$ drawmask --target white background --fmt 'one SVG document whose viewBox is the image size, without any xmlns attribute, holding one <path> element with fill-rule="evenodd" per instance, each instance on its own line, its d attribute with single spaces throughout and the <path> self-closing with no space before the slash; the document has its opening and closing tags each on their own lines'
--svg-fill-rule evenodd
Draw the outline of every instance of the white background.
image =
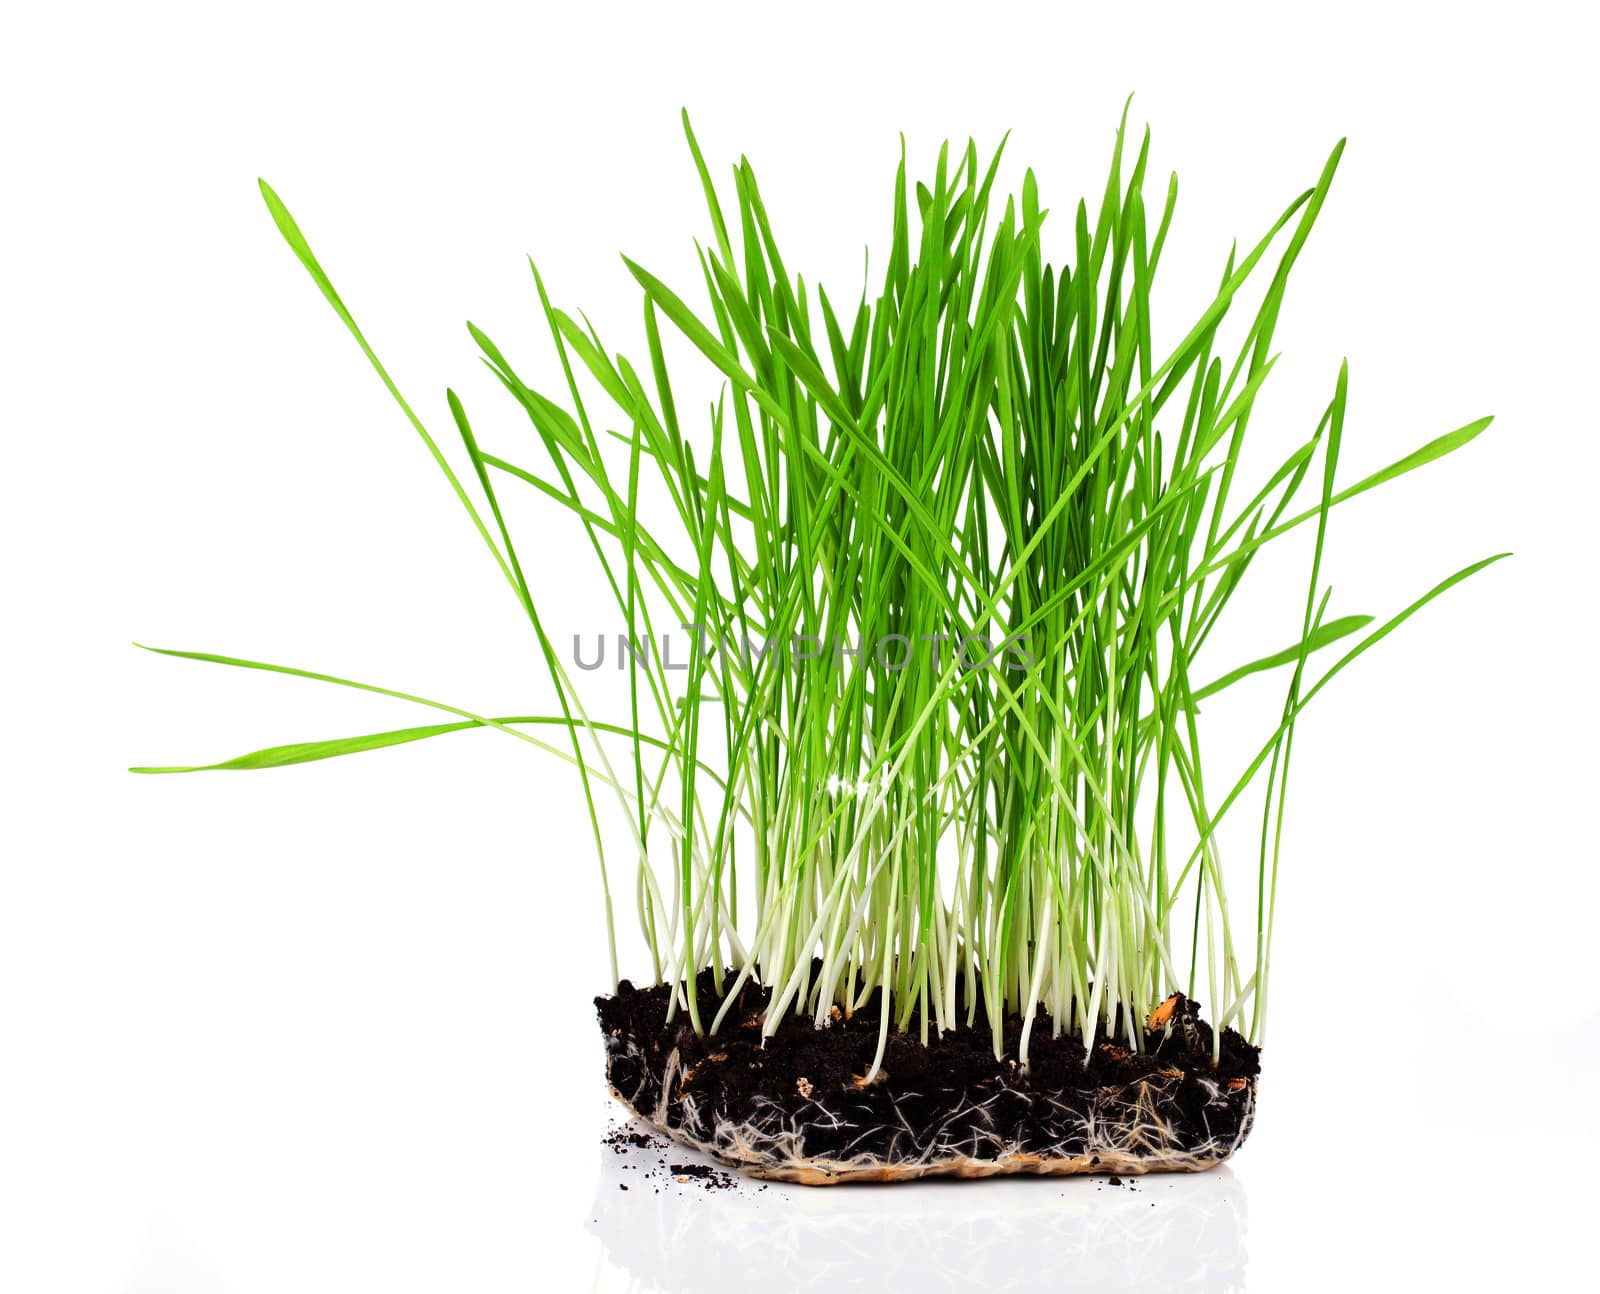
<svg viewBox="0 0 1600 1294">
<path fill-rule="evenodd" d="M 4 21 L 3 231 L 5 839 L 0 928 L 0 1285 L 7 1289 L 152 1291 L 625 1289 L 800 1288 L 1355 1289 L 1578 1287 L 1591 1278 L 1596 1041 L 1592 521 L 1596 456 L 1593 37 L 1574 6 L 1112 6 L 714 7 L 281 4 L 33 7 Z M 265 774 L 141 780 L 126 765 L 214 760 L 273 743 L 428 721 L 419 712 L 313 684 L 146 656 L 130 639 L 288 661 L 510 714 L 547 704 L 515 607 L 415 438 L 272 229 L 254 185 L 265 174 L 286 198 L 403 389 L 445 440 L 444 385 L 458 387 L 490 448 L 526 450 L 528 431 L 477 361 L 461 321 L 479 321 L 539 379 L 554 374 L 523 255 L 535 254 L 558 303 L 586 309 L 615 347 L 638 353 L 639 305 L 618 250 L 696 295 L 692 239 L 707 228 L 676 114 L 686 103 L 716 174 L 750 153 L 791 264 L 854 299 L 863 237 L 881 241 L 900 131 L 921 173 L 947 135 L 991 147 L 1005 129 L 1058 215 L 1099 192 L 1117 115 L 1132 90 L 1132 122 L 1155 129 L 1153 175 L 1183 177 L 1167 262 L 1168 326 L 1215 280 L 1230 238 L 1252 239 L 1349 135 L 1335 190 L 1291 287 L 1263 421 L 1303 438 L 1348 355 L 1347 480 L 1485 412 L 1498 422 L 1465 452 L 1338 515 L 1328 571 L 1339 610 L 1389 611 L 1474 556 L 1515 551 L 1362 662 L 1301 728 L 1260 1124 L 1230 1170 L 1117 1195 L 1087 1182 L 717 1195 L 617 1193 L 589 999 L 607 980 L 587 824 L 563 770 L 488 732 Z M 529 514 L 539 591 L 569 621 L 599 607 L 573 533 Z"/>
</svg>

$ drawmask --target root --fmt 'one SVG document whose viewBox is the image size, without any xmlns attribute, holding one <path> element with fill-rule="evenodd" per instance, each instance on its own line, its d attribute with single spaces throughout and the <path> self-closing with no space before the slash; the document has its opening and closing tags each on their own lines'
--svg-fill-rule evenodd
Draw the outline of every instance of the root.
<svg viewBox="0 0 1600 1294">
<path fill-rule="evenodd" d="M 797 1103 L 754 1094 L 734 1113 L 707 1109 L 705 1099 L 685 1089 L 682 1064 L 676 1047 L 654 1065 L 632 1039 L 607 1038 L 608 1078 L 621 1071 L 641 1075 L 636 1091 L 611 1090 L 622 1103 L 660 1132 L 754 1177 L 812 1185 L 902 1181 L 934 1176 L 979 1177 L 1015 1174 L 1047 1175 L 1101 1173 L 1200 1172 L 1224 1161 L 1243 1143 L 1254 1119 L 1256 1080 L 1237 1085 L 1171 1069 L 1119 1086 L 1101 1086 L 1089 1092 L 1053 1093 L 1008 1086 L 1003 1094 L 1028 1103 L 1030 1130 L 1024 1143 L 1013 1129 L 998 1128 L 991 1110 L 1001 1090 L 981 1100 L 957 1097 L 932 1125 L 919 1126 L 902 1112 L 901 1103 L 920 1094 L 884 1092 L 888 1110 L 876 1110 L 872 1127 L 855 1121 L 862 1108 L 847 1101 L 831 1102 L 818 1094 Z M 826 1130 L 829 1146 L 842 1147 L 822 1156 L 806 1152 L 808 1134 Z M 1186 1082 L 1205 1097 L 1197 1117 L 1192 1094 L 1180 1109 L 1177 1090 Z M 892 1128 L 888 1151 L 851 1149 L 867 1140 L 881 1146 L 884 1128 Z M 1215 1121 L 1229 1133 L 1213 1136 L 1207 1109 L 1227 1113 Z"/>
</svg>

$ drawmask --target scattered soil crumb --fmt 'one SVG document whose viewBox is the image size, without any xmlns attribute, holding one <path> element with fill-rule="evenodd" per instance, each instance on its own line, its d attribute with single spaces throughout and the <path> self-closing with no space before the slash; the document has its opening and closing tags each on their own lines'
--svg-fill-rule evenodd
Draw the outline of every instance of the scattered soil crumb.
<svg viewBox="0 0 1600 1294">
<path fill-rule="evenodd" d="M 627 1156 L 639 1151 L 654 1152 L 655 1163 L 626 1162 L 620 1166 L 625 1170 L 641 1170 L 646 1178 L 660 1182 L 670 1178 L 682 1185 L 697 1185 L 708 1191 L 736 1189 L 740 1180 L 737 1176 L 712 1165 L 701 1164 L 667 1163 L 664 1152 L 673 1148 L 673 1142 L 647 1131 L 640 1131 L 630 1124 L 619 1124 L 602 1137 L 602 1144 L 611 1148 L 614 1153 Z M 626 1192 L 630 1189 L 627 1184 L 618 1182 L 619 1189 Z M 659 1194 L 661 1187 L 656 1185 L 652 1188 Z"/>
<path fill-rule="evenodd" d="M 704 1164 L 679 1164 L 667 1164 L 667 1170 L 681 1184 L 698 1184 L 708 1191 L 715 1190 L 734 1189 L 738 1180 L 732 1175 L 719 1168 Z"/>
<path fill-rule="evenodd" d="M 663 1139 L 653 1135 L 636 1131 L 626 1125 L 619 1125 L 603 1138 L 603 1143 L 611 1148 L 616 1154 L 625 1154 L 631 1149 L 665 1149 L 669 1143 Z"/>
</svg>

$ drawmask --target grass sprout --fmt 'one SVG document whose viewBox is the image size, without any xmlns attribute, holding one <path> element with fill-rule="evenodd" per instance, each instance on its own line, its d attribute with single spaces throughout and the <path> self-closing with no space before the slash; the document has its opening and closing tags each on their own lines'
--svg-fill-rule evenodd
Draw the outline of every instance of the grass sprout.
<svg viewBox="0 0 1600 1294">
<path fill-rule="evenodd" d="M 1211 300 L 1169 353 L 1152 346 L 1151 294 L 1177 204 L 1177 177 L 1146 197 L 1149 131 L 1130 160 L 1124 112 L 1100 203 L 1046 218 L 1031 170 L 1014 196 L 996 195 L 1001 153 L 943 147 L 930 177 L 913 184 L 901 151 L 882 275 L 848 307 L 787 269 L 749 162 L 719 190 L 683 117 L 712 232 L 693 293 L 626 261 L 642 292 L 646 353 L 636 362 L 609 351 L 591 324 L 552 305 L 536 268 L 534 286 L 565 389 L 535 390 L 483 330 L 470 328 L 484 362 L 533 429 L 538 461 L 486 452 L 454 390 L 446 404 L 471 472 L 459 473 L 384 369 L 282 200 L 262 182 L 271 218 L 421 438 L 525 615 L 559 700 L 559 714 L 484 716 L 420 696 L 286 666 L 200 652 L 170 654 L 365 690 L 440 712 L 447 720 L 337 740 L 274 747 L 212 765 L 135 770 L 258 769 L 332 758 L 488 726 L 568 762 L 578 777 L 592 830 L 614 981 L 619 973 L 613 897 L 630 894 L 653 972 L 697 1031 L 716 1031 L 744 983 L 769 986 L 768 1034 L 791 1012 L 825 1022 L 877 1003 L 880 1065 L 890 1030 L 934 1033 L 983 1018 L 1001 1055 L 1003 1019 L 1021 1015 L 1021 1064 L 1037 1022 L 1144 1049 L 1148 1012 L 1175 990 L 1206 996 L 1216 1021 L 1264 1037 L 1289 774 L 1299 716 L 1336 676 L 1438 596 L 1505 554 L 1457 569 L 1386 620 L 1334 610 L 1322 563 L 1335 508 L 1464 447 L 1490 424 L 1473 420 L 1349 485 L 1338 478 L 1349 378 L 1342 366 L 1308 435 L 1252 490 L 1241 470 L 1289 279 L 1329 193 L 1344 143 L 1253 244 L 1227 253 Z M 622 633 L 628 712 L 592 716 L 513 540 L 500 497 L 527 490 L 582 531 Z M 1205 649 L 1263 549 L 1297 533 L 1311 551 L 1303 600 L 1259 657 L 1218 669 Z M 1276 720 L 1243 770 L 1214 770 L 1202 756 L 1202 702 L 1264 674 L 1282 690 Z M 679 409 L 662 334 L 678 332 L 721 380 L 721 396 L 700 416 Z M 1242 803 L 1261 805 L 1251 868 L 1224 868 L 1219 827 Z M 652 668 L 650 648 L 665 628 L 693 633 L 682 672 Z M 688 984 L 708 969 L 725 1004 L 708 1019 Z M 631 856 L 607 857 L 602 820 L 625 823 Z"/>
</svg>

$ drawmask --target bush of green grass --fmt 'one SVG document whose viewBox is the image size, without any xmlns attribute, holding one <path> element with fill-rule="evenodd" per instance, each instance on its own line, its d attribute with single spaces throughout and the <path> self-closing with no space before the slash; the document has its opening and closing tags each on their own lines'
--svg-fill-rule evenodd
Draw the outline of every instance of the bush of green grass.
<svg viewBox="0 0 1600 1294">
<path fill-rule="evenodd" d="M 1343 144 L 1254 244 L 1228 253 L 1213 296 L 1170 354 L 1151 346 L 1151 295 L 1176 205 L 1176 176 L 1146 207 L 1148 132 L 1130 166 L 1120 128 L 1100 203 L 1046 219 L 1031 170 L 1014 197 L 995 194 L 1000 157 L 944 148 L 925 183 L 895 173 L 889 252 L 881 280 L 848 309 L 786 268 L 751 165 L 738 164 L 726 206 L 684 121 L 711 220 L 698 306 L 638 265 L 648 353 L 631 363 L 536 288 L 566 389 L 536 391 L 487 335 L 471 329 L 485 361 L 536 432 L 542 460 L 516 462 L 482 449 L 454 391 L 447 405 L 471 471 L 459 474 L 373 352 L 281 199 L 261 184 L 278 228 L 420 435 L 526 616 L 560 700 L 560 714 L 489 717 L 351 680 L 207 653 L 168 653 L 358 687 L 449 713 L 450 722 L 256 752 L 209 768 L 261 768 L 344 755 L 486 725 L 569 761 L 591 818 L 615 978 L 614 892 L 630 892 L 655 975 L 699 1032 L 719 1027 L 681 987 L 706 968 L 728 1001 L 751 976 L 772 991 L 766 1030 L 794 1011 L 825 1023 L 834 1007 L 854 1013 L 882 986 L 879 1057 L 890 1028 L 928 1034 L 971 1022 L 981 1002 L 999 1055 L 1004 1015 L 1023 1015 L 1021 1063 L 1041 1005 L 1053 1026 L 1143 1046 L 1146 1012 L 1175 990 L 1205 995 L 1216 1019 L 1260 1040 L 1266 1024 L 1282 825 L 1298 716 L 1338 674 L 1417 611 L 1497 557 L 1458 569 L 1387 620 L 1333 611 L 1320 571 L 1335 506 L 1462 448 L 1490 423 L 1481 418 L 1350 484 L 1337 479 L 1348 383 L 1342 368 L 1309 435 L 1253 490 L 1239 472 L 1290 275 L 1328 195 Z M 546 619 L 499 502 L 511 490 L 530 490 L 580 528 L 629 642 L 627 713 L 592 715 Z M 1256 659 L 1215 669 L 1204 650 L 1263 548 L 1295 533 L 1310 537 L 1303 603 Z M 1281 681 L 1282 709 L 1244 769 L 1205 773 L 1200 703 L 1264 671 Z M 661 337 L 678 330 L 724 380 L 709 410 L 679 409 Z M 1217 828 L 1252 790 L 1262 818 L 1247 870 L 1224 869 Z M 681 675 L 650 668 L 648 642 L 686 625 L 699 643 Z M 600 822 L 611 812 L 630 828 L 630 856 L 606 857 Z M 1245 921 L 1229 905 L 1245 890 Z"/>
</svg>

